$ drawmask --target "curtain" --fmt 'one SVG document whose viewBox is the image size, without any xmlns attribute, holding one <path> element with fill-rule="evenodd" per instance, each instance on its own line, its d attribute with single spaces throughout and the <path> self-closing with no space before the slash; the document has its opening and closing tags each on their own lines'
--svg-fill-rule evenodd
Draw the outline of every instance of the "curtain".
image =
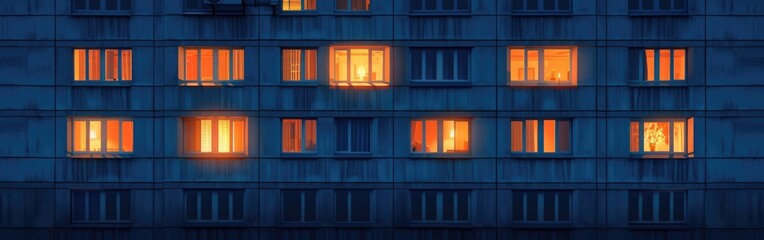
<svg viewBox="0 0 764 240">
<path fill-rule="evenodd" d="M 571 125 L 570 127 L 571 123 L 570 121 L 557 121 L 557 145 L 558 143 L 557 150 L 559 152 L 570 152 L 571 150 L 571 143 L 570 145 L 571 135 L 570 131 Z"/>
</svg>

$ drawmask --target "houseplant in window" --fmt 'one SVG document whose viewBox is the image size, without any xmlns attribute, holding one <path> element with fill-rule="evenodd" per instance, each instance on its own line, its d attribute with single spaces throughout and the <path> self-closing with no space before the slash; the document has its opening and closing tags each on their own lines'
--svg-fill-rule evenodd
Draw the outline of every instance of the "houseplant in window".
<svg viewBox="0 0 764 240">
<path fill-rule="evenodd" d="M 655 152 L 656 145 L 662 145 L 667 143 L 666 139 L 666 135 L 663 133 L 664 129 L 657 125 L 659 124 L 651 123 L 653 124 L 645 124 L 645 142 L 649 144 L 649 148 L 651 152 Z"/>
</svg>

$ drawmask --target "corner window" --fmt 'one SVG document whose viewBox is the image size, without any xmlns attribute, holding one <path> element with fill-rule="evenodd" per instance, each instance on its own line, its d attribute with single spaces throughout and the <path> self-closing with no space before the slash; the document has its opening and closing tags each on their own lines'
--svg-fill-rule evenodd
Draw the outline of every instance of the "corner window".
<svg viewBox="0 0 764 240">
<path fill-rule="evenodd" d="M 573 86 L 577 84 L 576 73 L 576 48 L 566 47 L 528 47 L 524 48 L 520 47 L 509 47 L 508 52 L 507 67 L 510 85 L 547 86 Z"/>
<path fill-rule="evenodd" d="M 282 0 L 282 11 L 309 11 L 316 10 L 316 0 Z"/>
<path fill-rule="evenodd" d="M 117 14 L 129 14 L 131 10 L 132 6 L 132 0 L 72 0 L 72 12 L 78 14 L 102 14 L 106 15 Z"/>
<path fill-rule="evenodd" d="M 370 9 L 370 4 L 371 0 L 335 0 L 335 10 L 338 11 L 343 11 L 360 12 L 369 11 Z"/>
<path fill-rule="evenodd" d="M 70 126 L 69 130 L 70 148 L 72 154 L 128 154 L 133 152 L 133 121 L 128 119 L 114 118 L 71 118 L 69 121 Z"/>
<path fill-rule="evenodd" d="M 512 205 L 513 213 L 513 221 L 517 222 L 534 223 L 559 223 L 570 222 L 571 208 L 571 191 L 513 191 L 513 201 Z"/>
<path fill-rule="evenodd" d="M 191 86 L 211 86 L 220 85 L 234 81 L 240 81 L 244 79 L 244 49 L 239 48 L 215 47 L 178 47 L 178 76 L 182 85 Z"/>
<path fill-rule="evenodd" d="M 641 14 L 653 15 L 674 14 L 687 14 L 687 0 L 629 0 L 628 4 L 629 13 L 638 15 Z"/>
<path fill-rule="evenodd" d="M 436 81 L 440 82 L 449 81 L 469 81 L 470 55 L 470 49 L 466 48 L 410 48 L 411 58 L 411 81 Z"/>
<path fill-rule="evenodd" d="M 371 133 L 371 119 L 359 118 L 337 118 L 335 121 L 336 152 L 353 153 L 367 153 L 371 151 L 370 147 Z"/>
<path fill-rule="evenodd" d="M 469 222 L 469 205 L 470 191 L 450 191 L 420 190 L 413 190 L 410 192 L 411 214 L 411 222 Z"/>
<path fill-rule="evenodd" d="M 686 79 L 686 49 L 645 49 L 643 54 L 642 69 L 641 73 L 642 73 L 641 79 L 648 82 L 670 82 L 679 81 L 684 82 Z"/>
<path fill-rule="evenodd" d="M 344 223 L 370 222 L 371 196 L 371 190 L 337 190 L 335 198 L 336 200 L 336 221 Z"/>
<path fill-rule="evenodd" d="M 686 211 L 687 201 L 686 197 L 687 191 L 660 191 L 638 190 L 629 191 L 628 207 L 629 223 L 634 224 L 654 224 L 677 223 L 685 223 L 686 219 Z"/>
<path fill-rule="evenodd" d="M 71 202 L 72 222 L 77 223 L 126 223 L 130 221 L 131 217 L 131 195 L 129 190 L 71 190 Z"/>
<path fill-rule="evenodd" d="M 410 0 L 410 10 L 412 13 L 421 12 L 425 13 L 434 12 L 446 12 L 469 11 L 470 6 L 470 0 L 452 0 L 448 1 L 434 0 Z"/>
<path fill-rule="evenodd" d="M 316 119 L 282 119 L 282 152 L 287 153 L 295 153 L 316 152 L 316 144 L 317 140 L 316 135 Z"/>
<path fill-rule="evenodd" d="M 317 79 L 317 49 L 282 49 L 282 81 L 287 82 L 315 82 Z"/>
<path fill-rule="evenodd" d="M 183 119 L 183 132 L 184 152 L 187 154 L 213 154 L 217 153 L 226 154 L 246 154 L 247 138 L 247 134 L 246 119 L 242 117 L 187 117 Z"/>
<path fill-rule="evenodd" d="M 389 86 L 389 68 L 390 66 L 389 47 L 337 47 L 330 47 L 330 66 L 332 66 L 330 72 L 331 84 L 335 86 Z"/>
<path fill-rule="evenodd" d="M 645 120 L 631 121 L 630 126 L 630 152 L 634 154 L 678 154 L 690 156 L 694 155 L 694 117 L 687 119 L 665 119 Z"/>
<path fill-rule="evenodd" d="M 220 222 L 243 221 L 244 199 L 242 190 L 185 190 L 185 220 L 188 222 Z"/>
<path fill-rule="evenodd" d="M 290 223 L 308 223 L 316 221 L 316 190 L 282 190 L 282 210 L 283 222 Z"/>
<path fill-rule="evenodd" d="M 541 119 L 528 119 L 526 120 L 515 120 L 511 121 L 511 153 L 527 153 L 531 154 L 542 153 L 569 153 L 571 150 L 571 120 Z"/>
<path fill-rule="evenodd" d="M 423 120 L 411 120 L 411 152 L 416 153 L 462 153 L 469 152 L 470 148 L 470 124 L 469 120 L 452 120 L 427 119 Z"/>
<path fill-rule="evenodd" d="M 74 82 L 107 82 L 128 81 L 132 80 L 132 49 L 73 49 Z"/>
<path fill-rule="evenodd" d="M 571 13 L 571 0 L 512 0 L 512 12 L 520 14 L 552 14 Z"/>
</svg>

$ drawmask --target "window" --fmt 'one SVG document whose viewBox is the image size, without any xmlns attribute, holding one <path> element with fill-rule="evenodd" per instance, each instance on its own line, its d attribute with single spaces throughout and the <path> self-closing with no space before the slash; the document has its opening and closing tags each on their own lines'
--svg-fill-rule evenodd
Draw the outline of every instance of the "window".
<svg viewBox="0 0 764 240">
<path fill-rule="evenodd" d="M 526 120 L 513 120 L 510 127 L 511 135 L 511 152 L 516 153 L 569 153 L 571 150 L 571 120 L 539 119 L 528 119 Z"/>
<path fill-rule="evenodd" d="M 178 56 L 178 76 L 183 85 L 195 85 L 200 86 L 219 85 L 230 81 L 228 80 L 239 81 L 244 79 L 244 50 L 239 48 L 204 47 L 200 48 L 194 47 L 179 47 Z"/>
<path fill-rule="evenodd" d="M 316 152 L 316 119 L 282 119 L 282 152 L 291 153 Z"/>
<path fill-rule="evenodd" d="M 317 79 L 316 67 L 317 68 L 317 49 L 282 49 L 282 80 L 286 82 L 295 82 L 310 81 L 315 82 Z"/>
<path fill-rule="evenodd" d="M 316 221 L 316 190 L 284 190 L 282 193 L 282 205 L 283 221 L 286 222 L 303 223 Z"/>
<path fill-rule="evenodd" d="M 336 11 L 369 11 L 370 9 L 370 1 L 372 0 L 336 0 L 336 4 L 335 7 Z"/>
<path fill-rule="evenodd" d="M 425 120 L 411 120 L 411 152 L 440 153 L 468 152 L 470 148 L 469 141 L 469 120 L 446 120 L 429 119 Z"/>
<path fill-rule="evenodd" d="M 110 14 L 115 13 L 130 13 L 132 5 L 132 0 L 73 0 L 72 2 L 73 4 L 72 9 L 74 13 L 106 13 Z"/>
<path fill-rule="evenodd" d="M 183 128 L 184 126 L 183 138 L 186 154 L 210 154 L 214 153 L 235 154 L 246 154 L 247 138 L 247 134 L 246 119 L 242 117 L 188 117 L 183 119 Z"/>
<path fill-rule="evenodd" d="M 331 70 L 330 75 L 332 85 L 339 86 L 388 86 L 389 80 L 389 47 L 331 47 L 330 51 L 333 58 L 330 59 Z"/>
<path fill-rule="evenodd" d="M 470 49 L 466 48 L 447 48 L 443 49 L 437 48 L 411 48 L 411 81 L 435 80 L 442 81 L 469 81 L 470 56 Z"/>
<path fill-rule="evenodd" d="M 512 9 L 514 13 L 544 13 L 548 14 L 571 13 L 571 0 L 513 0 Z"/>
<path fill-rule="evenodd" d="M 564 85 L 576 85 L 576 61 L 575 56 L 576 49 L 568 47 L 541 47 L 543 48 L 534 47 L 520 48 L 510 47 L 508 57 L 508 73 L 510 80 L 510 85 L 549 85 L 553 86 Z"/>
<path fill-rule="evenodd" d="M 339 118 L 335 119 L 336 143 L 336 152 L 370 152 L 371 119 L 355 118 Z"/>
<path fill-rule="evenodd" d="M 316 10 L 316 0 L 282 0 L 282 11 L 307 11 Z"/>
<path fill-rule="evenodd" d="M 117 118 L 71 118 L 69 122 L 70 126 L 69 135 L 71 150 L 73 154 L 84 153 L 91 154 L 95 153 L 106 154 L 104 153 L 123 154 L 133 152 L 133 120 Z"/>
<path fill-rule="evenodd" d="M 550 223 L 569 222 L 571 213 L 571 191 L 513 191 L 513 221 L 517 222 Z"/>
<path fill-rule="evenodd" d="M 685 218 L 687 201 L 686 196 L 686 191 L 661 191 L 639 190 L 633 190 L 629 192 L 629 214 L 629 222 L 633 224 L 639 224 L 678 223 L 685 223 Z"/>
<path fill-rule="evenodd" d="M 90 82 L 101 81 L 105 81 L 109 82 L 114 81 L 128 81 L 132 80 L 132 50 L 128 49 L 73 49 L 74 61 L 74 81 L 86 81 Z"/>
<path fill-rule="evenodd" d="M 212 12 L 212 7 L 208 4 L 204 3 L 204 0 L 184 0 L 184 11 L 187 12 Z"/>
<path fill-rule="evenodd" d="M 371 196 L 371 191 L 367 190 L 336 190 L 336 222 L 370 222 Z"/>
<path fill-rule="evenodd" d="M 687 12 L 687 0 L 629 0 L 629 12 L 633 14 L 660 14 L 683 13 Z"/>
<path fill-rule="evenodd" d="M 411 192 L 411 220 L 414 222 L 465 222 L 469 221 L 469 191 L 451 191 L 417 190 Z"/>
<path fill-rule="evenodd" d="M 448 1 L 436 0 L 410 0 L 410 8 L 412 12 L 438 12 L 469 11 L 470 0 L 452 0 Z"/>
<path fill-rule="evenodd" d="M 664 119 L 631 121 L 630 126 L 630 152 L 640 154 L 649 154 L 653 153 L 666 154 L 681 154 L 690 156 L 694 154 L 694 117 L 687 119 Z"/>
<path fill-rule="evenodd" d="M 185 193 L 186 200 L 185 205 L 185 219 L 189 222 L 214 222 L 243 221 L 244 203 L 243 190 L 186 190 Z"/>
<path fill-rule="evenodd" d="M 643 55 L 643 61 L 641 61 L 642 70 L 640 79 L 650 82 L 656 82 L 656 80 L 663 82 L 684 81 L 686 78 L 686 49 L 645 49 Z"/>
<path fill-rule="evenodd" d="M 81 223 L 110 223 L 129 222 L 131 217 L 131 195 L 129 190 L 71 190 L 72 201 L 71 199 L 72 222 Z"/>
</svg>

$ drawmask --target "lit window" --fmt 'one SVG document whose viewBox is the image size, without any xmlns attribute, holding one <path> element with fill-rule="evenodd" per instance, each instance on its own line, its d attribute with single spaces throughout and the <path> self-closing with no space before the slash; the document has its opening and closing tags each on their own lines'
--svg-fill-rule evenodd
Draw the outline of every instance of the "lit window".
<svg viewBox="0 0 764 240">
<path fill-rule="evenodd" d="M 75 13 L 83 13 L 104 14 L 125 13 L 129 13 L 131 9 L 132 5 L 132 0 L 72 0 L 72 11 Z"/>
<path fill-rule="evenodd" d="M 201 47 L 203 48 L 191 47 L 179 47 L 178 56 L 178 77 L 184 85 L 208 86 L 213 85 L 222 85 L 230 80 L 239 81 L 244 79 L 244 50 L 239 48 Z"/>
<path fill-rule="evenodd" d="M 71 202 L 72 222 L 79 223 L 112 223 L 129 222 L 131 217 L 131 194 L 129 190 L 71 190 Z"/>
<path fill-rule="evenodd" d="M 192 154 L 196 153 L 201 154 L 221 153 L 228 154 L 246 154 L 247 138 L 246 119 L 241 117 L 189 117 L 183 119 L 184 133 L 185 152 Z"/>
<path fill-rule="evenodd" d="M 353 222 L 370 222 L 371 196 L 371 190 L 336 190 L 335 202 L 336 216 L 336 221 L 348 223 Z"/>
<path fill-rule="evenodd" d="M 128 49 L 74 49 L 73 53 L 74 57 L 74 81 L 86 81 L 90 82 L 99 81 L 128 81 L 132 80 L 132 50 Z"/>
<path fill-rule="evenodd" d="M 551 223 L 570 222 L 571 202 L 571 191 L 514 191 L 512 196 L 513 214 L 513 221 L 517 222 L 538 223 Z"/>
<path fill-rule="evenodd" d="M 464 191 L 419 190 L 413 190 L 410 192 L 411 214 L 411 222 L 469 222 L 470 191 Z"/>
<path fill-rule="evenodd" d="M 316 222 L 316 211 L 317 205 L 316 194 L 316 190 L 282 190 L 282 210 L 283 222 Z"/>
<path fill-rule="evenodd" d="M 316 119 L 282 119 L 282 152 L 289 153 L 312 152 L 316 152 Z"/>
<path fill-rule="evenodd" d="M 371 119 L 357 118 L 337 118 L 335 121 L 336 152 L 370 152 L 371 128 Z"/>
<path fill-rule="evenodd" d="M 570 120 L 537 119 L 531 119 L 527 120 L 515 120 L 511 121 L 511 151 L 514 153 L 569 153 L 571 150 L 571 124 Z"/>
<path fill-rule="evenodd" d="M 100 153 L 104 154 L 109 153 L 117 154 L 122 153 L 133 153 L 133 121 L 119 118 L 72 118 L 70 121 L 71 127 L 70 134 L 71 152 L 75 154 L 80 153 Z"/>
<path fill-rule="evenodd" d="M 686 191 L 660 191 L 638 190 L 629 191 L 628 202 L 628 207 L 629 223 L 634 224 L 652 224 L 675 223 L 685 223 L 686 208 L 687 204 Z"/>
<path fill-rule="evenodd" d="M 629 0 L 629 14 L 647 14 L 651 15 L 674 14 L 680 14 L 687 13 L 687 0 Z"/>
<path fill-rule="evenodd" d="M 630 124 L 630 151 L 633 153 L 639 153 L 686 154 L 690 157 L 694 152 L 694 117 L 687 119 L 650 120 L 638 121 L 632 121 Z"/>
<path fill-rule="evenodd" d="M 336 4 L 335 7 L 336 11 L 369 11 L 370 9 L 370 4 L 371 0 L 336 0 Z"/>
<path fill-rule="evenodd" d="M 507 65 L 510 85 L 531 85 L 568 86 L 577 84 L 576 77 L 576 49 L 572 48 L 542 47 L 543 48 L 533 47 L 521 48 L 509 47 L 508 54 Z"/>
<path fill-rule="evenodd" d="M 282 0 L 282 11 L 303 11 L 316 10 L 316 0 Z"/>
<path fill-rule="evenodd" d="M 410 10 L 413 12 L 444 12 L 465 11 L 469 11 L 470 0 L 452 0 L 448 1 L 436 0 L 410 0 Z"/>
<path fill-rule="evenodd" d="M 235 222 L 243 220 L 244 206 L 244 191 L 240 190 L 185 190 L 185 220 L 189 222 Z"/>
<path fill-rule="evenodd" d="M 470 56 L 470 49 L 466 48 L 411 48 L 411 81 L 469 81 Z"/>
<path fill-rule="evenodd" d="M 512 11 L 515 13 L 539 13 L 548 14 L 571 13 L 571 0 L 513 0 Z"/>
<path fill-rule="evenodd" d="M 654 82 L 656 79 L 661 82 L 674 81 L 684 81 L 686 78 L 686 49 L 645 49 L 644 54 L 644 69 L 643 71 L 644 77 L 642 78 L 649 82 Z"/>
<path fill-rule="evenodd" d="M 330 47 L 331 54 L 330 63 L 331 68 L 330 75 L 332 85 L 339 86 L 389 86 L 389 47 Z"/>
<path fill-rule="evenodd" d="M 282 49 L 282 80 L 286 82 L 295 82 L 310 81 L 315 82 L 317 79 L 316 67 L 317 67 L 317 49 Z"/>
<path fill-rule="evenodd" d="M 470 148 L 469 120 L 437 120 L 415 120 L 411 121 L 411 152 L 438 153 L 468 152 Z"/>
</svg>

